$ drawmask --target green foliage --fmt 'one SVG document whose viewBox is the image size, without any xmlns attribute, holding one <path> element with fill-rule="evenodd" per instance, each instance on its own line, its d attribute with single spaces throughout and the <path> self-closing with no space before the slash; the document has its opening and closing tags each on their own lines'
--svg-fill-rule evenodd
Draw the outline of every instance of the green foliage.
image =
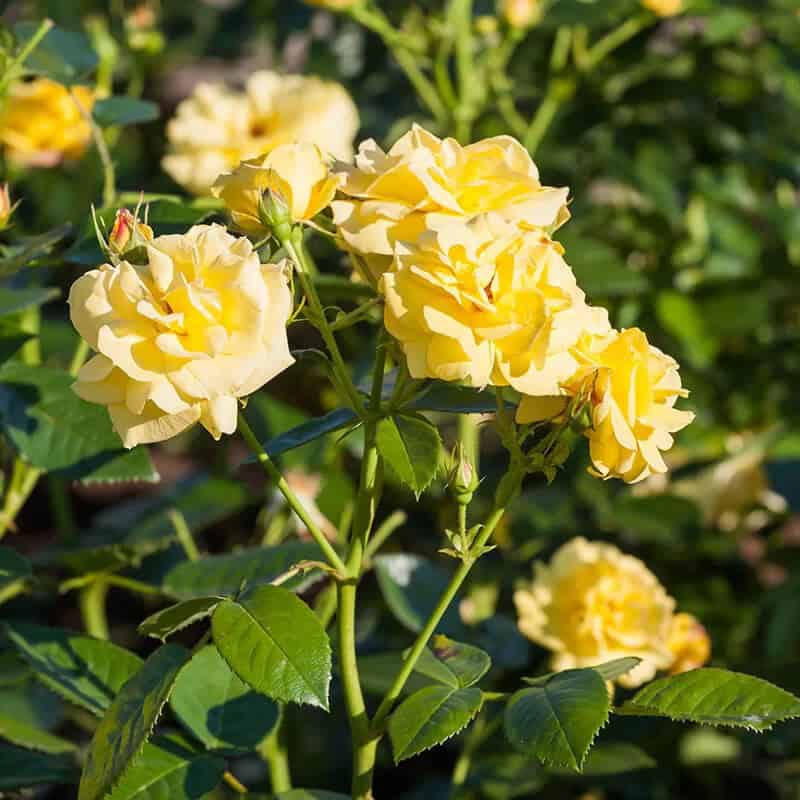
<svg viewBox="0 0 800 800">
<path fill-rule="evenodd" d="M 159 118 L 159 107 L 154 103 L 133 98 L 117 96 L 112 96 L 98 101 L 93 107 L 92 112 L 95 121 L 102 127 L 113 125 L 130 125 L 153 121 Z"/>
<path fill-rule="evenodd" d="M 415 415 L 395 415 L 379 421 L 377 429 L 377 442 L 379 451 L 384 460 L 394 471 L 403 483 L 407 486 L 418 496 L 427 488 L 435 476 L 439 466 L 441 453 L 441 439 L 436 427 L 423 417 Z"/>
<path fill-rule="evenodd" d="M 233 671 L 247 684 L 257 691 L 284 702 L 304 703 L 328 709 L 328 696 L 331 673 L 331 650 L 328 638 L 316 615 L 290 591 L 280 587 L 264 585 L 248 590 L 235 600 L 225 600 L 216 607 L 212 616 L 212 629 L 215 644 Z"/>
<path fill-rule="evenodd" d="M 78 771 L 74 758 L 68 755 L 55 755 L 38 752 L 15 746 L 0 744 L 0 790 L 16 790 L 48 783 L 59 784 L 71 784 L 77 779 Z"/>
<path fill-rule="evenodd" d="M 466 727 L 479 711 L 482 704 L 482 692 L 475 688 L 456 689 L 443 686 L 432 686 L 420 690 L 404 700 L 389 718 L 388 730 L 396 763 L 443 743 Z"/>
<path fill-rule="evenodd" d="M 210 616 L 218 604 L 226 598 L 217 596 L 200 597 L 178 603 L 161 610 L 144 620 L 138 627 L 138 632 L 144 636 L 150 636 L 164 641 L 172 634 Z"/>
<path fill-rule="evenodd" d="M 72 752 L 76 749 L 73 743 L 35 727 L 22 720 L 17 719 L 0 713 L 0 737 L 15 745 L 39 752 L 53 754 L 60 754 Z"/>
<path fill-rule="evenodd" d="M 190 657 L 190 652 L 176 645 L 166 644 L 155 651 L 123 686 L 105 713 L 93 735 L 82 771 L 78 796 L 80 800 L 100 800 L 115 787 L 129 766 L 141 753 L 168 699 L 180 671 Z"/>
<path fill-rule="evenodd" d="M 78 83 L 92 71 L 97 64 L 98 59 L 88 39 L 82 34 L 57 28 L 52 28 L 33 52 L 24 62 L 25 68 L 32 73 L 50 78 L 55 81 L 66 84 Z M 30 22 L 20 22 L 13 29 L 19 45 L 22 48 L 38 29 L 38 23 Z"/>
<path fill-rule="evenodd" d="M 8 637 L 39 680 L 68 701 L 82 707 L 99 716 L 108 708 L 113 698 L 125 683 L 141 668 L 142 660 L 136 655 L 114 644 L 64 630 L 47 628 L 30 624 L 17 623 L 7 625 Z"/>
<path fill-rule="evenodd" d="M 554 674 L 539 685 L 518 691 L 509 701 L 505 714 L 505 732 L 512 745 L 528 755 L 536 758 L 546 766 L 562 767 L 577 771 L 581 770 L 590 748 L 598 732 L 607 722 L 610 704 L 609 694 L 602 676 L 594 669 L 574 669 Z"/>
<path fill-rule="evenodd" d="M 651 716 L 664 716 L 675 720 L 706 724 L 749 728 L 758 731 L 770 730 L 775 723 L 800 716 L 800 700 L 790 693 L 756 677 L 714 668 L 703 668 L 651 682 L 620 708 L 617 713 Z"/>
<path fill-rule="evenodd" d="M 272 731 L 279 721 L 279 709 L 275 702 L 251 689 L 231 670 L 215 646 L 209 645 L 196 652 L 179 676 L 170 699 L 171 706 L 176 715 L 192 734 L 209 749 L 253 751 Z"/>
<path fill-rule="evenodd" d="M 415 668 L 415 670 L 455 689 L 468 687 L 478 682 L 491 668 L 491 657 L 479 648 L 454 641 L 443 635 L 433 636 L 430 647 L 425 649 Z"/>
</svg>

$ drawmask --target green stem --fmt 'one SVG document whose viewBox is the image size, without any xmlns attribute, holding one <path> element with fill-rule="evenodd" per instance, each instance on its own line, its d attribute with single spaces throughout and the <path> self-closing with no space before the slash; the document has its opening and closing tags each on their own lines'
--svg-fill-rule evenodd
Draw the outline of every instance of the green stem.
<svg viewBox="0 0 800 800">
<path fill-rule="evenodd" d="M 84 628 L 88 634 L 100 639 L 108 640 L 110 636 L 106 612 L 106 601 L 109 585 L 105 579 L 98 578 L 82 589 L 79 598 L 79 602 Z"/>
<path fill-rule="evenodd" d="M 654 17 L 648 14 L 642 14 L 628 18 L 624 23 L 596 42 L 588 51 L 579 66 L 584 71 L 590 71 L 615 50 L 653 23 Z"/>
<path fill-rule="evenodd" d="M 561 100 L 557 82 L 552 79 L 548 85 L 546 93 L 533 118 L 524 137 L 523 144 L 531 154 L 535 153 L 553 121 L 561 105 Z"/>
<path fill-rule="evenodd" d="M 353 382 L 343 358 L 313 282 L 310 277 L 310 261 L 302 241 L 302 232 L 299 227 L 291 231 L 276 230 L 276 235 L 297 267 L 297 273 L 312 315 L 312 321 L 318 329 L 329 352 L 332 361 L 334 372 L 353 409 L 363 418 L 366 414 L 363 401 Z"/>
<path fill-rule="evenodd" d="M 456 110 L 456 136 L 462 144 L 467 144 L 471 136 L 471 129 L 475 114 L 473 99 L 476 78 L 473 59 L 472 16 L 473 18 L 473 0 L 451 0 L 449 14 L 455 33 L 455 58 L 459 92 L 459 104 Z"/>
<path fill-rule="evenodd" d="M 47 481 L 49 491 L 50 505 L 57 529 L 63 539 L 73 538 L 77 530 L 68 488 L 68 484 L 65 479 L 51 474 Z"/>
<path fill-rule="evenodd" d="M 373 523 L 380 490 L 379 472 L 380 462 L 376 440 L 377 421 L 380 407 L 387 347 L 380 343 L 374 365 L 369 417 L 365 424 L 365 451 L 362 463 L 357 503 L 354 513 L 347 564 L 347 580 L 339 583 L 337 595 L 338 605 L 337 622 L 340 670 L 353 744 L 352 779 L 352 797 L 364 800 L 372 797 L 371 790 L 378 740 L 372 734 L 360 681 L 357 661 L 355 620 L 356 616 L 356 597 L 365 551 Z"/>
<path fill-rule="evenodd" d="M 89 350 L 89 345 L 84 339 L 80 338 L 74 351 L 69 367 L 69 373 L 72 377 L 76 377 L 87 357 Z"/>
<path fill-rule="evenodd" d="M 32 36 L 11 62 L 7 65 L 3 74 L 0 78 L 0 95 L 5 90 L 8 84 L 18 76 L 19 68 L 23 66 L 26 59 L 31 54 L 54 25 L 53 21 L 49 19 L 44 19 L 40 24 Z"/>
<path fill-rule="evenodd" d="M 380 704 L 372 720 L 372 730 L 375 735 L 382 733 L 382 725 L 402 691 L 424 649 L 478 558 L 472 557 L 464 560 L 454 574 L 430 617 L 405 659 L 402 667 Z M 486 544 L 505 513 L 504 507 L 498 507 L 492 512 L 477 537 L 473 549 L 473 553 L 479 553 Z"/>
<path fill-rule="evenodd" d="M 272 461 L 256 437 L 245 418 L 244 413 L 239 414 L 239 429 L 246 442 L 258 460 L 267 476 L 273 481 L 286 500 L 288 505 L 306 526 L 309 532 L 319 546 L 329 563 L 343 576 L 349 573 L 345 564 L 320 529 L 309 515 L 299 499 L 294 493 L 279 470 Z"/>
<path fill-rule="evenodd" d="M 114 165 L 106 142 L 101 129 L 95 121 L 91 113 L 81 105 L 76 95 L 71 91 L 72 98 L 81 115 L 90 128 L 92 137 L 103 169 L 103 190 L 102 199 L 103 207 L 109 207 L 113 205 L 116 198 L 116 178 Z"/>
<path fill-rule="evenodd" d="M 198 560 L 200 556 L 199 552 L 187 522 L 180 510 L 176 509 L 172 509 L 167 513 L 180 544 L 189 560 L 194 561 Z"/>
<path fill-rule="evenodd" d="M 285 708 L 281 706 L 279 720 L 275 729 L 258 749 L 267 764 L 269 773 L 272 792 L 276 794 L 292 790 L 292 786 L 285 721 Z"/>
<path fill-rule="evenodd" d="M 2 539 L 6 532 L 12 527 L 16 517 L 26 502 L 36 485 L 43 471 L 29 465 L 17 458 L 14 463 L 11 482 L 6 492 L 2 511 L 0 511 L 0 539 Z"/>
<path fill-rule="evenodd" d="M 406 513 L 402 511 L 395 511 L 384 520 L 371 537 L 367 545 L 365 554 L 367 558 L 372 557 L 395 531 L 405 524 L 407 517 Z"/>
</svg>

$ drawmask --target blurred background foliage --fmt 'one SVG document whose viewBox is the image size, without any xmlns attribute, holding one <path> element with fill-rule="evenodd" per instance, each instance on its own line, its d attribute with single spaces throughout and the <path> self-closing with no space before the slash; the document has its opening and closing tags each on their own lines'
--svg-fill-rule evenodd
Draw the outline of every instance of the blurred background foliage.
<svg viewBox="0 0 800 800">
<path fill-rule="evenodd" d="M 671 453 L 672 474 L 633 488 L 589 478 L 582 447 L 553 486 L 530 483 L 499 540 L 499 551 L 481 562 L 448 632 L 482 643 L 497 664 L 495 686 L 544 668 L 547 655 L 517 634 L 511 597 L 515 582 L 530 577 L 531 562 L 575 535 L 605 539 L 644 559 L 683 608 L 699 616 L 714 641 L 712 663 L 764 677 L 800 692 L 800 263 L 800 15 L 798 0 L 697 0 L 686 13 L 648 26 L 589 74 L 568 75 L 568 96 L 535 153 L 544 184 L 571 186 L 573 219 L 557 234 L 590 301 L 608 305 L 615 326 L 640 325 L 657 345 L 678 358 L 697 418 Z M 344 82 L 355 98 L 362 117 L 362 135 L 388 144 L 415 121 L 431 123 L 381 41 L 346 19 L 290 0 L 203 0 L 146 4 L 67 0 L 20 2 L 4 3 L 3 23 L 49 16 L 63 28 L 86 31 L 100 55 L 116 48 L 115 91 L 153 100 L 162 112 L 159 120 L 110 133 L 120 186 L 124 191 L 179 192 L 161 169 L 165 119 L 200 80 L 240 83 L 256 68 L 312 73 Z M 218 448 L 196 431 L 152 450 L 162 481 L 158 486 L 42 485 L 21 517 L 14 545 L 67 577 L 114 558 L 123 574 L 157 585 L 179 558 L 164 509 L 178 505 L 210 553 L 294 535 L 278 500 L 242 490 L 231 476 L 244 451 L 233 439 Z M 619 798 L 800 798 L 800 721 L 760 736 L 621 718 L 601 743 L 636 742 L 659 763 L 619 775 L 605 775 L 602 762 L 581 778 L 548 774 L 491 736 L 474 761 L 468 787 L 478 797 Z M 363 653 L 403 649 L 413 628 L 448 567 L 438 555 L 441 525 L 453 512 L 437 488 L 416 507 L 402 487 L 390 485 L 380 513 L 412 509 L 390 547 L 412 552 L 410 586 L 396 586 L 390 554 L 366 586 L 375 599 L 358 620 Z M 86 229 L 87 209 L 100 195 L 103 174 L 92 150 L 78 163 L 46 170 L 3 168 L 21 205 L 15 217 L 19 232 L 35 234 L 68 222 L 76 233 Z M 545 96 L 553 38 L 561 25 L 584 25 L 593 40 L 639 9 L 635 0 L 558 0 L 520 44 L 509 66 L 510 90 L 520 113 L 529 117 Z M 289 711 L 289 739 L 298 785 L 346 785 L 349 767 L 343 718 L 307 709 Z M 332 408 L 319 369 L 310 361 L 251 400 L 262 435 L 275 434 Z M 328 440 L 295 450 L 283 460 L 336 526 L 354 494 L 353 461 Z M 464 736 L 446 746 L 377 777 L 377 797 L 442 798 Z M 0 705 L 20 717 L 52 728 L 69 711 L 46 690 L 4 668 L 0 659 Z M 76 603 L 40 588 L 6 605 L 8 615 L 78 626 Z M 142 649 L 134 628 L 150 607 L 146 599 L 113 588 L 109 603 L 115 641 Z M 76 343 L 61 302 L 46 305 L 42 339 L 45 362 L 65 365 Z M 391 18 L 423 37 L 422 19 L 440 3 L 391 1 L 380 4 Z M 52 530 L 58 490 L 73 493 L 77 538 L 55 546 Z M 32 278 L 65 288 L 85 266 L 54 262 Z M 475 138 L 509 132 L 493 105 L 476 121 Z M 490 476 L 501 471 L 502 452 L 488 430 L 483 439 L 483 468 Z M 340 257 L 325 244 L 316 244 L 325 272 L 345 274 Z M 242 763 L 237 774 L 250 786 L 264 780 L 263 764 Z M 351 330 L 349 353 L 369 364 L 362 337 Z M 493 2 L 477 2 L 478 14 L 494 15 Z M 376 657 L 372 685 L 386 686 Z M 638 756 L 616 754 L 632 769 Z M 498 35 L 484 22 L 482 36 Z"/>
</svg>

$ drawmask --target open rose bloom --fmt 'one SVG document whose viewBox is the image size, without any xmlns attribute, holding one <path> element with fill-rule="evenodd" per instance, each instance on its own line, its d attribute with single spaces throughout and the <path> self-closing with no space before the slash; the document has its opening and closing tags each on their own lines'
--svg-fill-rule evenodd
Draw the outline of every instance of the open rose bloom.
<svg viewBox="0 0 800 800">
<path fill-rule="evenodd" d="M 148 265 L 139 266 L 123 261 L 87 272 L 73 284 L 69 299 L 72 324 L 97 354 L 82 367 L 74 388 L 81 398 L 107 406 L 114 426 L 126 447 L 168 439 L 199 421 L 215 438 L 236 431 L 239 399 L 249 395 L 294 362 L 288 347 L 286 325 L 293 306 L 285 264 L 262 264 L 248 239 L 234 237 L 219 225 L 197 225 L 183 235 L 158 236 L 147 244 Z"/>
</svg>

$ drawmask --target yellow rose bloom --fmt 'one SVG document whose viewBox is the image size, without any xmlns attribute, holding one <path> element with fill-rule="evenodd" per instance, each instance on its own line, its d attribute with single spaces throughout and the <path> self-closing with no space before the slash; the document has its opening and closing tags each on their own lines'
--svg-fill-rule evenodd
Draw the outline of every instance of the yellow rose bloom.
<svg viewBox="0 0 800 800">
<path fill-rule="evenodd" d="M 8 158 L 23 165 L 37 167 L 52 167 L 66 160 L 75 160 L 83 155 L 91 139 L 91 129 L 81 111 L 90 112 L 95 102 L 94 91 L 84 86 L 72 86 L 72 94 L 65 86 L 45 78 L 39 78 L 28 82 L 21 81 L 13 84 L 0 114 L 0 141 Z"/>
<path fill-rule="evenodd" d="M 182 235 L 159 236 L 147 244 L 148 266 L 135 266 L 123 260 L 116 265 L 106 264 L 81 276 L 72 286 L 69 297 L 71 319 L 75 328 L 97 354 L 84 365 L 73 388 L 82 399 L 107 406 L 114 426 L 126 447 L 168 439 L 199 421 L 216 438 L 236 431 L 239 398 L 246 397 L 293 363 L 285 329 L 293 306 L 284 264 L 262 264 L 248 239 L 233 237 L 220 225 L 197 225 Z"/>
<path fill-rule="evenodd" d="M 561 547 L 553 556 L 549 564 L 536 562 L 533 584 L 514 593 L 519 629 L 528 638 L 553 652 L 551 667 L 555 670 L 594 666 L 615 658 L 634 656 L 642 659 L 641 664 L 616 680 L 623 686 L 636 687 L 653 678 L 657 671 L 669 669 L 675 658 L 668 646 L 675 603 L 644 563 L 609 544 L 590 542 L 578 536 Z"/>
<path fill-rule="evenodd" d="M 683 10 L 683 0 L 641 0 L 643 6 L 654 13 L 660 16 L 665 17 L 677 15 Z"/>
<path fill-rule="evenodd" d="M 464 147 L 453 139 L 440 139 L 416 125 L 386 153 L 372 139 L 361 144 L 354 165 L 337 165 L 343 177 L 341 192 L 345 197 L 332 203 L 333 217 L 346 246 L 364 258 L 375 279 L 390 265 L 396 243 L 412 241 L 429 226 L 428 218 L 433 214 L 461 218 L 492 212 L 524 229 L 557 227 L 569 218 L 566 203 L 569 189 L 542 187 L 536 166 L 523 146 L 509 136 L 493 137 Z"/>
<path fill-rule="evenodd" d="M 281 202 L 285 203 L 290 221 L 294 223 L 311 219 L 331 203 L 340 179 L 331 174 L 327 159 L 316 145 L 308 143 L 280 145 L 267 155 L 242 162 L 232 173 L 221 175 L 212 188 L 212 193 L 223 200 L 231 214 L 233 222 L 244 232 L 257 234 L 266 228 L 259 215 L 259 206 L 263 192 L 269 191 L 277 195 Z"/>
<path fill-rule="evenodd" d="M 671 674 L 677 674 L 702 667 L 711 657 L 711 642 L 705 628 L 693 615 L 683 612 L 675 615 L 672 621 L 667 645 L 674 658 L 669 670 Z"/>
<path fill-rule="evenodd" d="M 265 155 L 280 145 L 295 142 L 310 142 L 337 159 L 350 160 L 353 154 L 353 141 L 359 125 L 358 111 L 344 86 L 314 77 L 280 74 L 261 70 L 250 76 L 242 93 L 218 84 L 199 84 L 192 96 L 182 102 L 167 126 L 169 150 L 162 163 L 163 168 L 177 182 L 195 194 L 207 194 L 219 175 L 233 170 L 241 161 Z"/>
<path fill-rule="evenodd" d="M 401 342 L 412 377 L 467 381 L 473 386 L 508 385 L 531 394 L 555 394 L 561 382 L 573 374 L 579 364 L 568 351 L 585 330 L 609 331 L 606 311 L 588 307 L 558 244 L 540 233 L 525 231 L 483 215 L 465 223 L 441 217 L 438 225 L 422 233 L 415 244 L 397 244 L 394 265 L 382 275 L 379 287 L 385 298 L 385 324 L 388 332 Z"/>
<path fill-rule="evenodd" d="M 594 474 L 603 478 L 619 477 L 629 483 L 641 481 L 653 474 L 668 471 L 661 453 L 673 445 L 673 434 L 693 421 L 694 413 L 674 408 L 676 400 L 689 394 L 681 385 L 677 362 L 649 343 L 642 330 L 634 328 L 620 332 L 614 331 L 602 336 L 585 335 L 571 353 L 581 365 L 577 372 L 561 386 L 570 397 L 581 391 L 588 391 L 592 425 L 587 431 Z M 517 422 L 524 423 L 537 421 L 553 414 L 553 398 L 523 397 L 517 412 Z"/>
<path fill-rule="evenodd" d="M 514 28 L 526 28 L 533 25 L 538 22 L 542 15 L 542 11 L 539 0 L 502 0 L 501 5 L 501 11 L 507 22 Z"/>
</svg>

